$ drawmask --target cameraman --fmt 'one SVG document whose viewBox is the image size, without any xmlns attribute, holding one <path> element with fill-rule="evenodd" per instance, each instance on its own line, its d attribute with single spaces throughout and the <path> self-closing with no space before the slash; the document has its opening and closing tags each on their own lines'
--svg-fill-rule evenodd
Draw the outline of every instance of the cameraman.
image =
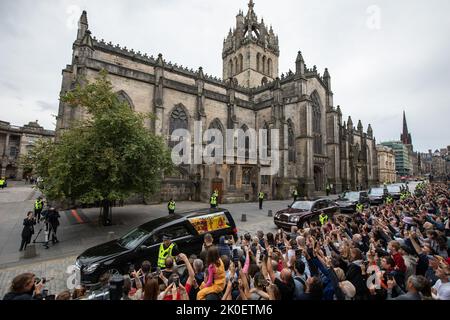
<svg viewBox="0 0 450 320">
<path fill-rule="evenodd" d="M 47 229 L 49 233 L 51 236 L 53 244 L 57 243 L 59 242 L 56 236 L 57 229 L 59 225 L 59 220 L 60 216 L 57 210 L 53 207 L 51 207 L 47 213 L 46 217 Z M 50 238 L 46 240 L 50 240 Z"/>
<path fill-rule="evenodd" d="M 34 274 L 30 273 L 25 273 L 17 276 L 13 279 L 11 284 L 10 291 L 4 296 L 3 300 L 7 300 L 11 301 L 16 300 L 42 300 L 43 298 L 41 293 L 44 286 L 44 280 L 37 282 Z"/>
</svg>

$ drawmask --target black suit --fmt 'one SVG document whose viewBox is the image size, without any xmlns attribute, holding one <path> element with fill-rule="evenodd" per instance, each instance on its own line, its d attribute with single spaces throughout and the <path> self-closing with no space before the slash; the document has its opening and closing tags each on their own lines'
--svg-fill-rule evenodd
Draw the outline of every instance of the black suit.
<svg viewBox="0 0 450 320">
<path fill-rule="evenodd" d="M 23 228 L 21 236 L 22 236 L 22 240 L 20 248 L 20 252 L 21 251 L 27 248 L 26 247 L 31 241 L 32 235 L 34 234 L 34 230 L 35 220 L 33 219 L 25 218 L 23 222 Z"/>
<path fill-rule="evenodd" d="M 52 211 L 48 211 L 46 219 L 48 224 L 48 229 L 52 236 L 52 240 L 54 243 L 58 241 L 56 236 L 56 232 L 59 225 L 59 220 L 60 216 L 58 212 L 55 210 L 50 210 Z"/>
</svg>

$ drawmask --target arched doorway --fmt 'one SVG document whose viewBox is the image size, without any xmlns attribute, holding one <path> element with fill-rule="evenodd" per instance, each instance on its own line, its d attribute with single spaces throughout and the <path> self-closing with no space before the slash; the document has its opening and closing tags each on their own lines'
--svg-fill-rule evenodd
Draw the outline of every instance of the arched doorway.
<svg viewBox="0 0 450 320">
<path fill-rule="evenodd" d="M 315 191 L 323 191 L 324 189 L 323 172 L 323 168 L 320 166 L 314 166 L 314 175 Z"/>
<path fill-rule="evenodd" d="M 218 191 L 219 195 L 218 200 L 219 204 L 224 203 L 222 202 L 223 198 L 223 179 L 217 178 L 216 178 L 212 180 L 212 184 L 211 189 L 213 193 L 216 189 Z"/>
</svg>

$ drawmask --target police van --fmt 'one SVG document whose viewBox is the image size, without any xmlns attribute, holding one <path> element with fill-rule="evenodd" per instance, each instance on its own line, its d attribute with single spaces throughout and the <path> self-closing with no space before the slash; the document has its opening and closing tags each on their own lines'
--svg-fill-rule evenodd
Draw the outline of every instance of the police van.
<svg viewBox="0 0 450 320">
<path fill-rule="evenodd" d="M 106 273 L 117 274 L 128 274 L 131 265 L 139 266 L 145 260 L 152 262 L 152 267 L 156 267 L 159 248 L 164 235 L 172 237 L 172 242 L 177 244 L 179 251 L 188 255 L 200 253 L 203 245 L 203 236 L 209 232 L 217 242 L 221 236 L 225 236 L 237 238 L 237 229 L 234 221 L 229 211 L 225 209 L 205 209 L 176 214 L 153 220 L 132 230 L 121 238 L 96 246 L 85 251 L 76 260 L 75 267 L 79 270 L 81 278 L 81 284 L 88 286 L 97 284 L 101 275 Z"/>
</svg>

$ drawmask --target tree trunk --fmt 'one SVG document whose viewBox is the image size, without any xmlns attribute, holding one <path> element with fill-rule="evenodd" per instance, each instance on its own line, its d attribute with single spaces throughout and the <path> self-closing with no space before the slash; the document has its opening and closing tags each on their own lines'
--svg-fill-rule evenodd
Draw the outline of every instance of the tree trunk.
<svg viewBox="0 0 450 320">
<path fill-rule="evenodd" d="M 102 205 L 102 218 L 103 226 L 111 226 L 112 224 L 112 212 L 109 200 L 103 200 Z"/>
</svg>

